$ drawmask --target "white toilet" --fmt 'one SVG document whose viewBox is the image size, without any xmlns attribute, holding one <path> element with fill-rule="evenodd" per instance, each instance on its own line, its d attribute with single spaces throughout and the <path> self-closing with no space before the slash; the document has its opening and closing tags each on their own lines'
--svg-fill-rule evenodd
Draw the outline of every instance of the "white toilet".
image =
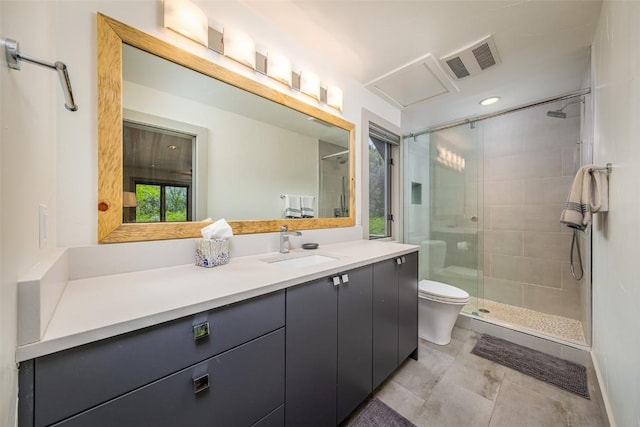
<svg viewBox="0 0 640 427">
<path fill-rule="evenodd" d="M 424 279 L 433 275 L 437 275 L 445 270 L 446 242 L 436 240 L 426 240 L 421 242 L 420 261 L 419 302 L 419 336 L 438 345 L 445 345 L 450 342 L 452 330 L 460 311 L 469 301 L 469 294 L 462 289 L 440 282 Z"/>
<path fill-rule="evenodd" d="M 451 339 L 451 334 L 458 315 L 461 310 L 469 301 L 469 294 L 465 291 L 456 287 L 439 282 L 428 280 L 421 280 L 419 283 L 419 312 L 418 316 L 419 322 L 419 329 L 418 333 L 420 337 L 438 345 L 445 345 L 449 343 Z"/>
</svg>

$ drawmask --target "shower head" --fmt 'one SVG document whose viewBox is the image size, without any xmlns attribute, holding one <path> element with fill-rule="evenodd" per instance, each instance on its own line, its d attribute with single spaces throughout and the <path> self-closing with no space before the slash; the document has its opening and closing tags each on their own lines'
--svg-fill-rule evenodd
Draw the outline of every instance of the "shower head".
<svg viewBox="0 0 640 427">
<path fill-rule="evenodd" d="M 563 112 L 562 109 L 560 110 L 553 110 L 547 111 L 546 115 L 549 117 L 564 119 L 566 119 L 567 115 L 567 113 Z"/>
<path fill-rule="evenodd" d="M 558 110 L 553 110 L 547 111 L 546 115 L 549 117 L 564 119 L 566 119 L 568 114 L 563 111 L 567 106 L 568 106 L 575 103 L 580 103 L 584 101 L 583 97 L 578 98 L 580 99 L 574 100 L 573 100 L 567 103 Z"/>
</svg>

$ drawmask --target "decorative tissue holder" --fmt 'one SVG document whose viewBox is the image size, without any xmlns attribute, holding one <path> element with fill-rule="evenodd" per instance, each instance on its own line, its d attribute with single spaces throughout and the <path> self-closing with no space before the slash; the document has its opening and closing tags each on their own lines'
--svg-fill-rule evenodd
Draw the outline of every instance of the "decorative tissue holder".
<svg viewBox="0 0 640 427">
<path fill-rule="evenodd" d="M 195 264 L 198 266 L 209 268 L 229 263 L 229 238 L 217 238 L 215 239 L 197 239 L 196 244 L 195 258 L 196 258 Z"/>
</svg>

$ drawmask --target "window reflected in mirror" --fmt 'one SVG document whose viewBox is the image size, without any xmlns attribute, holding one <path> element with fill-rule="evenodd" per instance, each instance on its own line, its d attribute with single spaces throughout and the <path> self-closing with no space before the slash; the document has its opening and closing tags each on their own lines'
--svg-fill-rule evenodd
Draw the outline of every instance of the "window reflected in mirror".
<svg viewBox="0 0 640 427">
<path fill-rule="evenodd" d="M 194 208 L 193 203 L 193 186 L 194 160 L 196 136 L 173 130 L 124 121 L 123 130 L 123 188 L 126 193 L 135 195 L 135 199 L 127 201 L 126 196 L 123 211 L 123 222 L 171 222 L 192 220 Z"/>
</svg>

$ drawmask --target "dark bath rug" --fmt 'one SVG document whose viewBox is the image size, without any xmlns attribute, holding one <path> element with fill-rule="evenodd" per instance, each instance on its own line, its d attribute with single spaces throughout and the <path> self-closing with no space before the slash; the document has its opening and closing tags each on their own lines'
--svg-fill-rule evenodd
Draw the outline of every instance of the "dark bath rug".
<svg viewBox="0 0 640 427">
<path fill-rule="evenodd" d="M 361 410 L 344 424 L 343 427 L 416 427 L 415 425 L 376 398 L 372 398 Z"/>
<path fill-rule="evenodd" d="M 586 371 L 584 366 L 522 346 L 488 335 L 482 335 L 478 342 L 471 352 L 479 356 L 503 365 L 540 380 L 556 386 L 590 400 Z"/>
</svg>

